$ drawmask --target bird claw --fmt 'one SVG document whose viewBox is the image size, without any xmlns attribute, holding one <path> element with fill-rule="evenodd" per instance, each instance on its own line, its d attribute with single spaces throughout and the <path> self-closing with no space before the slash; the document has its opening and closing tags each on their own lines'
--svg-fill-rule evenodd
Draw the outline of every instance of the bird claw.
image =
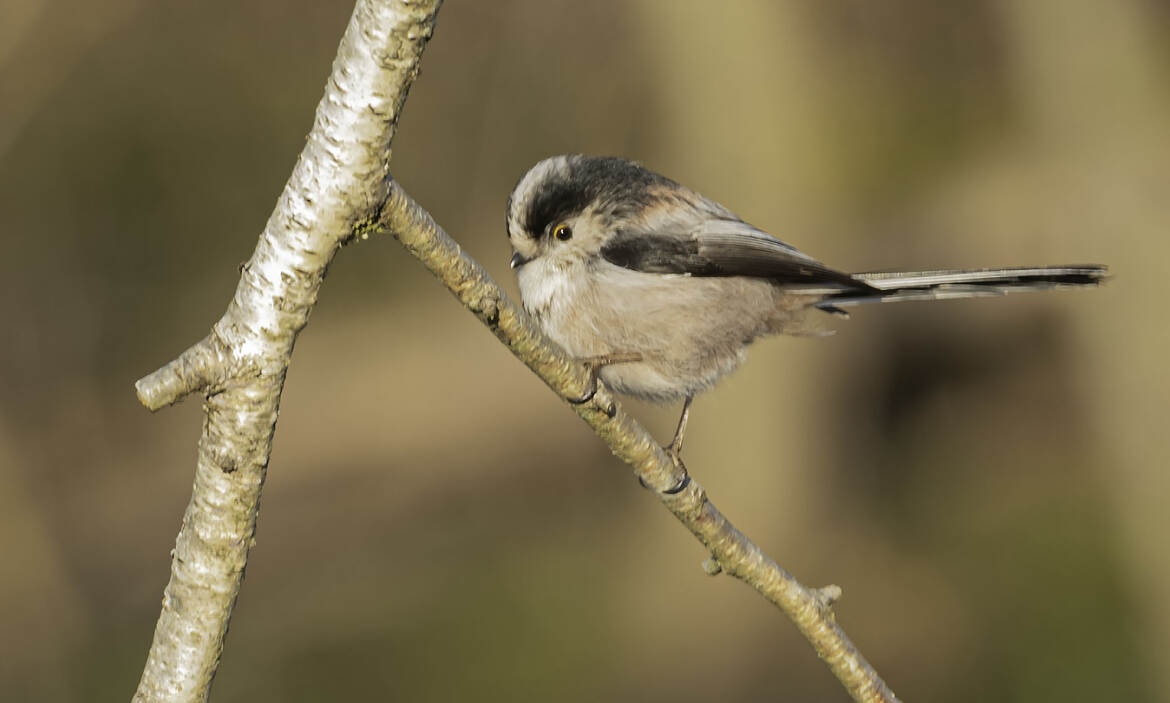
<svg viewBox="0 0 1170 703">
<path fill-rule="evenodd" d="M 666 495 L 675 495 L 680 493 L 688 487 L 691 482 L 691 478 L 688 474 L 684 474 L 681 480 L 674 486 L 661 492 Z"/>
<path fill-rule="evenodd" d="M 661 491 L 662 494 L 667 495 L 675 495 L 681 492 L 687 488 L 691 482 L 689 474 L 684 473 L 683 476 L 676 485 Z M 638 477 L 638 481 L 641 486 L 649 491 L 653 489 L 647 484 L 643 478 Z"/>
<path fill-rule="evenodd" d="M 576 405 L 588 403 L 594 398 L 598 390 L 600 371 L 606 366 L 615 364 L 640 362 L 644 359 L 641 354 L 636 352 L 616 353 L 587 357 L 580 360 L 589 372 L 589 387 L 580 397 L 565 397 L 566 402 Z"/>
<path fill-rule="evenodd" d="M 598 389 L 598 380 L 596 372 L 591 371 L 590 377 L 589 388 L 584 394 L 578 397 L 566 397 L 565 400 L 571 404 L 575 405 L 579 405 L 587 403 L 594 398 Z"/>
</svg>

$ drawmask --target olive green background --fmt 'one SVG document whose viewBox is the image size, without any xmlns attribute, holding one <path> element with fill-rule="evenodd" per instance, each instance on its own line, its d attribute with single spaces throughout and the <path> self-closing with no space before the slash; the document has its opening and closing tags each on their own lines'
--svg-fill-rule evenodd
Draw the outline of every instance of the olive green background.
<svg viewBox="0 0 1170 703">
<path fill-rule="evenodd" d="M 1170 234 L 1170 5 L 1160 0 L 726 2 L 447 1 L 401 123 L 391 168 L 412 195 L 512 292 L 502 207 L 514 182 L 538 158 L 564 152 L 626 155 L 693 187 L 829 264 L 849 270 L 1108 262 L 1115 277 L 1101 290 L 859 309 L 851 321 L 824 320 L 833 337 L 764 340 L 744 368 L 694 405 L 687 464 L 730 518 L 806 584 L 843 586 L 838 619 L 898 694 L 914 701 L 1170 700 L 1170 554 L 1166 276 Z M 702 550 L 589 431 L 389 238 L 341 251 L 292 362 L 252 556 L 213 692 L 215 701 L 420 700 L 844 700 L 843 692 L 790 624 L 747 587 L 701 573 Z M 197 398 L 153 416 L 136 404 L 132 383 L 202 337 L 230 300 L 237 276 L 299 152 L 351 7 L 348 2 L 188 2 L 7 0 L 0 9 L 0 316 L 0 699 L 126 701 L 142 669 L 190 482 L 201 421 Z M 633 405 L 634 412 L 665 440 L 678 409 Z"/>
</svg>

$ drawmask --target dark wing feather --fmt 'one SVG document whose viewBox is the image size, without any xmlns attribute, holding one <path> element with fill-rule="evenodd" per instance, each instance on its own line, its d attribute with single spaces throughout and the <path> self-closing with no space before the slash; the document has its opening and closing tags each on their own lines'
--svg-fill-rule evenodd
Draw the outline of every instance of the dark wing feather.
<svg viewBox="0 0 1170 703">
<path fill-rule="evenodd" d="M 601 249 L 601 256 L 612 264 L 644 273 L 687 274 L 698 276 L 743 276 L 768 279 L 779 284 L 817 288 L 826 286 L 833 291 L 848 289 L 860 291 L 870 290 L 870 286 L 845 273 L 831 269 L 789 245 L 739 220 L 709 218 L 685 232 L 623 230 L 615 234 Z"/>
</svg>

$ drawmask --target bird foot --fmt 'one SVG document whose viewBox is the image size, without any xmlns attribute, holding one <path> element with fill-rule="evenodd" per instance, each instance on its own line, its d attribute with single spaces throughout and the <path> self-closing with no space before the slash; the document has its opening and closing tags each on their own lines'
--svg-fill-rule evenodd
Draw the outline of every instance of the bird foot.
<svg viewBox="0 0 1170 703">
<path fill-rule="evenodd" d="M 589 372 L 588 389 L 579 397 L 567 397 L 566 399 L 569 403 L 577 405 L 586 403 L 593 399 L 598 389 L 600 371 L 606 366 L 617 364 L 639 362 L 643 360 L 642 354 L 636 352 L 614 353 L 582 358 L 581 362 Z"/>
</svg>

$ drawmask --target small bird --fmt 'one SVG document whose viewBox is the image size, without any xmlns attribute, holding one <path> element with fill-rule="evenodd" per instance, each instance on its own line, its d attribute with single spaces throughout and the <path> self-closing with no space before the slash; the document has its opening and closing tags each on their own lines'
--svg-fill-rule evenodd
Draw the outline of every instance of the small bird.
<svg viewBox="0 0 1170 703">
<path fill-rule="evenodd" d="M 523 305 L 548 336 L 591 369 L 593 390 L 573 402 L 590 400 L 599 378 L 615 392 L 654 402 L 683 401 L 682 415 L 668 451 L 678 459 L 692 399 L 744 362 L 748 345 L 765 335 L 808 331 L 807 315 L 818 311 L 845 316 L 845 309 L 862 303 L 994 296 L 1016 291 L 1097 285 L 1107 274 L 1106 266 L 1081 265 L 933 271 L 845 273 L 829 267 L 746 222 L 725 207 L 634 162 L 622 158 L 561 155 L 538 162 L 519 180 L 507 204 L 507 230 Z"/>
</svg>

